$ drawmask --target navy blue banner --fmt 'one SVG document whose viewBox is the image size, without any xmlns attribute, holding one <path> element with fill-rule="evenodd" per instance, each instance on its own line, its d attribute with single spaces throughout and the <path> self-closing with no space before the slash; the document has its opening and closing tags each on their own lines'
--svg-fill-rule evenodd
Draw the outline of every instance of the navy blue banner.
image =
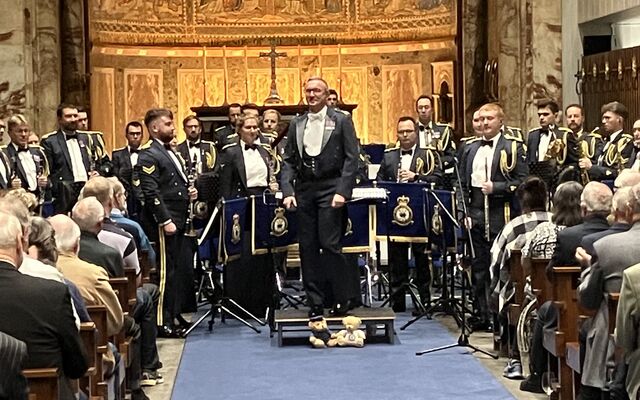
<svg viewBox="0 0 640 400">
<path fill-rule="evenodd" d="M 247 210 L 248 198 L 238 198 L 229 200 L 222 200 L 223 208 L 222 206 L 220 237 L 220 258 L 224 261 L 232 260 L 241 256 L 243 247 L 245 225 L 247 221 Z"/>
<path fill-rule="evenodd" d="M 388 193 L 388 199 L 387 203 L 376 204 L 376 236 L 384 241 L 388 235 L 392 241 L 405 242 L 428 242 L 429 233 L 428 222 L 428 215 L 425 215 L 425 209 L 423 189 L 427 188 L 428 184 L 418 183 L 408 183 L 378 182 L 376 186 L 386 189 Z"/>
<path fill-rule="evenodd" d="M 252 225 L 251 244 L 252 254 L 263 254 L 267 253 L 269 248 L 274 252 L 278 252 L 290 250 L 297 242 L 297 218 L 295 212 L 287 210 L 276 202 L 272 195 L 263 196 L 251 196 L 252 211 Z"/>
<path fill-rule="evenodd" d="M 450 214 L 453 218 L 457 218 L 455 192 L 444 190 L 435 190 L 425 189 L 424 192 L 426 211 L 426 219 L 427 225 L 430 229 L 429 239 L 432 243 L 439 246 L 445 245 L 447 247 L 455 247 L 456 243 L 456 228 L 453 222 L 449 216 Z"/>
<path fill-rule="evenodd" d="M 362 252 L 369 252 L 371 244 L 370 239 L 370 205 L 366 202 L 352 202 L 347 204 L 347 208 L 348 220 L 346 226 L 345 232 L 342 239 L 343 252 L 347 253 Z"/>
</svg>

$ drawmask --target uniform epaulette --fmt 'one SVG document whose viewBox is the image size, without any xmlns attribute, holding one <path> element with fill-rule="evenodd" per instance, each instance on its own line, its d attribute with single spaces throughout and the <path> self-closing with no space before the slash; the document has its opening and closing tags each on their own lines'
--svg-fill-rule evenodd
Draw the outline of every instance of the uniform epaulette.
<svg viewBox="0 0 640 400">
<path fill-rule="evenodd" d="M 592 132 L 588 135 L 599 139 L 603 138 L 601 137 L 603 136 L 596 131 L 592 131 Z"/>
<path fill-rule="evenodd" d="M 201 140 L 201 142 L 209 145 L 213 145 L 214 143 L 211 141 L 205 140 Z"/>
<path fill-rule="evenodd" d="M 236 143 L 230 143 L 223 146 L 221 150 L 224 150 L 231 147 L 239 145 Z"/>
<path fill-rule="evenodd" d="M 595 134 L 595 133 L 599 133 L 600 129 L 599 127 L 595 127 L 590 133 Z"/>
<path fill-rule="evenodd" d="M 351 114 L 349 112 L 338 108 L 337 111 L 338 111 L 344 114 L 345 115 L 346 115 L 350 116 Z"/>
<path fill-rule="evenodd" d="M 534 128 L 529 130 L 528 133 L 530 133 L 537 130 L 541 129 L 541 126 L 538 126 Z"/>
<path fill-rule="evenodd" d="M 476 138 L 476 136 L 467 136 L 460 138 L 460 142 L 465 142 L 465 143 L 471 140 Z"/>
<path fill-rule="evenodd" d="M 519 137 L 514 136 L 507 133 L 508 134 L 504 134 L 504 138 L 508 140 L 511 140 L 523 143 L 523 141 L 524 140 Z"/>
<path fill-rule="evenodd" d="M 7 149 L 8 145 L 0 145 L 0 149 L 3 150 Z"/>
<path fill-rule="evenodd" d="M 479 140 L 484 139 L 481 137 L 469 137 L 469 138 L 466 142 L 467 144 L 472 143 Z"/>
<path fill-rule="evenodd" d="M 43 135 L 41 138 L 41 140 L 45 139 L 51 136 L 56 134 L 57 133 L 57 129 L 56 131 L 53 131 Z"/>
<path fill-rule="evenodd" d="M 568 128 L 564 127 L 558 127 L 559 130 L 563 132 L 572 132 L 572 130 Z"/>
<path fill-rule="evenodd" d="M 113 150 L 113 152 L 119 151 L 123 151 L 127 146 L 122 146 L 124 147 L 118 148 Z"/>
<path fill-rule="evenodd" d="M 622 137 L 630 140 L 633 140 L 633 135 L 626 133 L 622 133 Z"/>
<path fill-rule="evenodd" d="M 43 150 L 42 146 L 41 146 L 38 144 L 29 144 L 28 147 L 31 148 L 36 148 L 38 149 Z"/>
<path fill-rule="evenodd" d="M 435 125 L 443 127 L 447 127 L 451 128 L 450 124 L 446 123 L 443 123 L 435 122 Z"/>
<path fill-rule="evenodd" d="M 521 132 L 522 130 L 521 128 L 512 126 L 506 126 L 507 129 L 514 131 Z"/>
<path fill-rule="evenodd" d="M 229 135 L 228 134 L 227 139 L 229 138 L 236 137 L 239 135 L 237 133 L 233 133 Z"/>
<path fill-rule="evenodd" d="M 388 143 L 385 148 L 388 149 L 393 148 L 395 148 L 399 147 L 399 142 L 390 142 L 392 143 Z"/>
<path fill-rule="evenodd" d="M 394 147 L 388 147 L 383 151 L 386 152 L 390 152 L 396 150 L 400 148 L 398 145 L 394 145 Z"/>
<path fill-rule="evenodd" d="M 215 132 L 217 132 L 226 128 L 228 126 L 224 125 L 222 126 L 221 126 L 215 129 Z"/>
<path fill-rule="evenodd" d="M 272 146 L 268 143 L 259 143 L 257 144 L 263 147 L 268 150 L 271 150 L 272 148 Z"/>
<path fill-rule="evenodd" d="M 141 151 L 142 150 L 150 148 L 153 142 L 153 140 L 148 140 L 147 142 L 140 146 Z"/>
<path fill-rule="evenodd" d="M 104 136 L 103 132 L 99 131 L 89 130 L 76 130 L 77 133 L 92 134 L 97 134 L 101 136 Z"/>
</svg>

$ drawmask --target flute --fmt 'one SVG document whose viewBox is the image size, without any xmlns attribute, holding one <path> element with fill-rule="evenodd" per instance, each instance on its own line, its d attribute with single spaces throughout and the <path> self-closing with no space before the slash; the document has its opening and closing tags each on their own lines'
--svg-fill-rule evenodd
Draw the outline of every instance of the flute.
<svg viewBox="0 0 640 400">
<path fill-rule="evenodd" d="M 485 193 L 484 196 L 484 213 L 485 233 L 485 237 L 487 241 L 490 241 L 490 227 L 489 204 L 489 195 Z M 486 183 L 489 179 L 488 174 L 488 167 L 486 159 L 485 160 L 485 171 Z"/>
</svg>

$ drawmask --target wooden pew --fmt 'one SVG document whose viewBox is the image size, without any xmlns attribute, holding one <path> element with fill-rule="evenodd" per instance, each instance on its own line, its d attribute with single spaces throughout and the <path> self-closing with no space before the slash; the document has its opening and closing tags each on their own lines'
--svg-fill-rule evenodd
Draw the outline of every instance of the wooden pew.
<svg viewBox="0 0 640 400">
<path fill-rule="evenodd" d="M 531 259 L 531 267 L 529 273 L 530 276 L 532 289 L 537 298 L 538 306 L 541 306 L 545 302 L 551 299 L 552 290 L 551 283 L 547 278 L 545 270 L 550 261 L 549 259 Z"/>
<path fill-rule="evenodd" d="M 135 268 L 125 268 L 125 275 L 128 282 L 126 292 L 129 310 L 132 310 L 136 303 L 137 299 L 136 293 L 138 285 L 137 284 L 137 276 Z"/>
<path fill-rule="evenodd" d="M 566 362 L 566 344 L 570 342 L 577 342 L 578 338 L 577 320 L 578 316 L 578 304 L 576 291 L 581 270 L 578 266 L 553 267 L 552 280 L 552 296 L 554 304 L 558 311 L 558 324 L 556 330 L 548 329 L 544 330 L 544 348 L 552 354 L 557 360 L 558 384 L 553 390 L 558 391 L 560 400 L 573 399 L 572 372 Z M 553 370 L 552 364 L 549 371 Z"/>
<path fill-rule="evenodd" d="M 104 400 L 115 399 L 116 392 L 113 379 L 106 381 L 104 380 L 103 357 L 107 354 L 108 350 L 107 321 L 107 311 L 105 305 L 88 305 L 87 308 L 91 319 L 95 325 L 96 329 L 96 379 L 91 381 L 91 396 L 100 398 Z"/>
<path fill-rule="evenodd" d="M 36 369 L 27 369 L 23 370 L 23 374 L 27 379 L 29 387 L 29 398 L 32 398 L 33 394 L 37 400 L 57 400 L 59 396 L 60 376 L 57 368 L 40 368 Z"/>
<path fill-rule="evenodd" d="M 154 271 L 155 267 L 150 262 L 148 252 L 142 251 L 140 253 L 139 260 L 141 269 L 142 279 L 142 283 L 151 283 L 150 275 L 153 269 Z"/>
<path fill-rule="evenodd" d="M 92 395 L 92 381 L 98 379 L 97 374 L 97 362 L 98 358 L 97 349 L 98 344 L 97 341 L 97 329 L 94 322 L 84 322 L 86 323 L 81 323 L 80 334 L 82 340 L 88 357 L 88 369 L 84 377 L 79 380 L 81 390 L 87 394 L 90 399 Z"/>
<path fill-rule="evenodd" d="M 516 326 L 522 310 L 525 298 L 524 292 L 525 280 L 525 276 L 521 261 L 521 250 L 512 250 L 509 261 L 509 272 L 511 281 L 515 291 L 513 303 L 509 305 L 509 308 L 507 316 L 509 325 Z"/>
</svg>

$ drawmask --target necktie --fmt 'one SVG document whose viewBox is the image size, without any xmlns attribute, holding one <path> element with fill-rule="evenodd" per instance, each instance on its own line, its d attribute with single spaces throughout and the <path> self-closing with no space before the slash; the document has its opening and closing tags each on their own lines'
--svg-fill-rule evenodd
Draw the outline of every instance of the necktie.
<svg viewBox="0 0 640 400">
<path fill-rule="evenodd" d="M 481 146 L 486 146 L 493 147 L 493 141 L 491 140 L 482 140 L 481 142 Z"/>
<path fill-rule="evenodd" d="M 71 134 L 65 134 L 65 139 L 68 140 L 73 139 L 77 139 L 77 133 L 73 133 Z"/>
<path fill-rule="evenodd" d="M 411 150 L 401 150 L 401 154 L 402 156 L 407 155 L 412 155 L 413 151 Z"/>
<path fill-rule="evenodd" d="M 247 150 L 256 150 L 256 145 L 254 144 L 245 144 L 244 149 Z"/>
<path fill-rule="evenodd" d="M 318 113 L 309 113 L 308 116 L 309 120 L 312 121 L 321 121 L 322 119 L 322 115 Z"/>
</svg>

